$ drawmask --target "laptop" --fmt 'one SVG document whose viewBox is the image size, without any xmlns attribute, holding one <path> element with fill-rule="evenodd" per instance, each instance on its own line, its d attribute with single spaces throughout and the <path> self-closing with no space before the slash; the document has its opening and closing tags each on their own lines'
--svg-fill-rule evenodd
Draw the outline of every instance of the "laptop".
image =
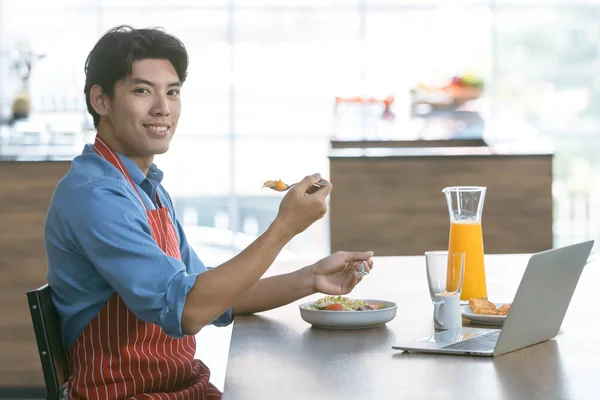
<svg viewBox="0 0 600 400">
<path fill-rule="evenodd" d="M 501 329 L 485 329 L 464 327 L 443 331 L 402 344 L 392 345 L 393 349 L 411 352 L 420 352 L 442 354 L 485 356 L 497 356 L 539 343 L 555 337 L 558 333 L 581 274 L 590 254 L 594 241 L 593 240 L 532 254 L 515 296 L 510 310 Z"/>
</svg>

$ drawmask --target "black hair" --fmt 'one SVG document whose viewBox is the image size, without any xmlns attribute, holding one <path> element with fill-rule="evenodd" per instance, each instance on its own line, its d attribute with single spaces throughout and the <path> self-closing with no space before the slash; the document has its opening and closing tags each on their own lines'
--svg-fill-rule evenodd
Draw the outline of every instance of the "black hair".
<svg viewBox="0 0 600 400">
<path fill-rule="evenodd" d="M 112 98 L 114 91 L 115 82 L 131 74 L 133 62 L 137 60 L 152 59 L 164 59 L 169 60 L 175 69 L 181 83 L 187 78 L 188 58 L 187 50 L 181 41 L 174 36 L 166 33 L 160 28 L 136 29 L 126 25 L 122 25 L 113 28 L 106 32 L 98 41 L 86 59 L 85 66 L 86 79 L 84 90 L 88 112 L 92 115 L 95 127 L 98 127 L 100 117 L 91 105 L 90 98 L 91 88 L 96 84 L 100 86 L 105 94 Z"/>
</svg>

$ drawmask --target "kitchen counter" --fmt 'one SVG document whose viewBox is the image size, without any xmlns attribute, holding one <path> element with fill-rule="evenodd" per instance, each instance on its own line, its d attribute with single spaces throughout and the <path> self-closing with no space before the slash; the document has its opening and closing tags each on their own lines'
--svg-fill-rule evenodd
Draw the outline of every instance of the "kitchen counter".
<svg viewBox="0 0 600 400">
<path fill-rule="evenodd" d="M 449 218 L 445 198 L 441 192 L 446 186 L 484 186 L 488 187 L 483 212 L 484 245 L 486 253 L 529 253 L 551 248 L 553 244 L 552 223 L 552 177 L 553 151 L 540 144 L 537 149 L 527 146 L 394 148 L 360 148 L 332 149 L 329 154 L 331 180 L 334 185 L 330 200 L 330 218 L 331 250 L 372 250 L 379 256 L 419 255 L 428 250 L 443 249 L 448 247 Z"/>
<path fill-rule="evenodd" d="M 4 159 L 0 164 L 0 173 L 2 188 L 0 192 L 0 219 L 2 226 L 0 233 L 0 269 L 2 276 L 0 283 L 0 295 L 2 299 L 0 303 L 0 355 L 0 393 L 10 388 L 37 388 L 41 389 L 45 386 L 26 297 L 26 291 L 39 287 L 46 282 L 47 262 L 43 238 L 44 223 L 48 206 L 56 184 L 66 173 L 70 167 L 70 161 L 53 161 L 17 162 Z M 24 393 L 12 397 L 26 398 Z"/>
</svg>

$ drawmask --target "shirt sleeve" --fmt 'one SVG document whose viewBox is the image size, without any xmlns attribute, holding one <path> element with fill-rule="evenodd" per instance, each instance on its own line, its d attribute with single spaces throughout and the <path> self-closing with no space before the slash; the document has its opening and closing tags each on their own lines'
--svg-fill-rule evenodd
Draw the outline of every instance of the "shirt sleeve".
<svg viewBox="0 0 600 400">
<path fill-rule="evenodd" d="M 198 272 L 189 273 L 183 262 L 167 255 L 159 248 L 152 236 L 145 210 L 141 202 L 133 201 L 132 197 L 138 195 L 124 183 L 110 181 L 106 184 L 81 186 L 73 195 L 77 197 L 68 209 L 60 209 L 74 242 L 73 246 L 92 263 L 99 273 L 120 296 L 131 311 L 140 319 L 157 324 L 168 334 L 175 337 L 183 337 L 181 318 L 186 296 L 194 285 Z"/>
<path fill-rule="evenodd" d="M 206 267 L 199 258 L 193 248 L 189 245 L 184 231 L 179 221 L 175 218 L 176 225 L 180 242 L 180 251 L 183 261 L 188 267 L 190 271 L 205 271 L 211 269 L 211 267 Z M 233 313 L 231 308 L 224 313 L 212 322 L 213 325 L 222 327 L 230 324 L 233 320 Z"/>
</svg>

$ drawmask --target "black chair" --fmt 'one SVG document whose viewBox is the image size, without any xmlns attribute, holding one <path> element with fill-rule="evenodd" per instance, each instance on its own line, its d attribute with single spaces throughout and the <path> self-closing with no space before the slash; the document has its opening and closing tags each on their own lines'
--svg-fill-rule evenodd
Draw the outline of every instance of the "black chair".
<svg viewBox="0 0 600 400">
<path fill-rule="evenodd" d="M 69 375 L 69 371 L 68 362 L 62 344 L 60 330 L 59 318 L 51 298 L 51 288 L 46 284 L 39 288 L 28 292 L 27 295 L 33 325 L 43 371 L 48 400 L 57 400 L 66 398 L 66 391 L 64 386 L 68 379 Z"/>
</svg>

